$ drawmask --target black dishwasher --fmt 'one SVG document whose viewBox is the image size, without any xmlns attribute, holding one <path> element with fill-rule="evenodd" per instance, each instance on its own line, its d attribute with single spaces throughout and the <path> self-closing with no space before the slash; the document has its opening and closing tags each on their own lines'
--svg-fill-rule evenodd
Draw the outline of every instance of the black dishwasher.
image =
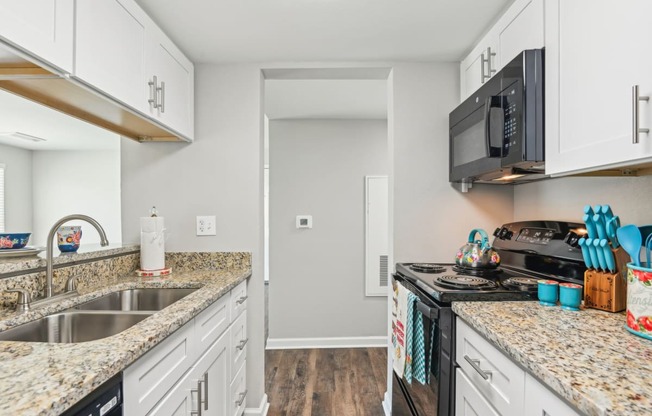
<svg viewBox="0 0 652 416">
<path fill-rule="evenodd" d="M 104 383 L 91 393 L 61 415 L 63 416 L 123 416 L 122 375 L 121 372 Z"/>
</svg>

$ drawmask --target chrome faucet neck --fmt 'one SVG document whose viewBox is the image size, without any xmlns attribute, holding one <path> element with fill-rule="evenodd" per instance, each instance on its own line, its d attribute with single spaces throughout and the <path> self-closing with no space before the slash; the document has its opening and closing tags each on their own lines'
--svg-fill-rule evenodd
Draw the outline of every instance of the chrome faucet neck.
<svg viewBox="0 0 652 416">
<path fill-rule="evenodd" d="M 46 297 L 48 298 L 52 297 L 53 275 L 53 240 L 57 231 L 60 226 L 69 221 L 76 220 L 81 220 L 89 223 L 97 230 L 100 236 L 100 242 L 101 246 L 107 246 L 109 243 L 107 239 L 106 234 L 102 226 L 94 219 L 86 215 L 80 214 L 72 214 L 64 217 L 57 221 L 51 228 L 48 234 L 47 240 L 46 257 Z"/>
</svg>

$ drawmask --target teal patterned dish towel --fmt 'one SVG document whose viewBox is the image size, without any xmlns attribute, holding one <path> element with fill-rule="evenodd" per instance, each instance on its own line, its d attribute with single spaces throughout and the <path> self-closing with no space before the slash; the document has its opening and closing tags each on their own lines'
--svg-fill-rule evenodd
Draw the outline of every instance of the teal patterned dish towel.
<svg viewBox="0 0 652 416">
<path fill-rule="evenodd" d="M 411 384 L 413 375 L 413 360 L 414 338 L 414 330 L 420 327 L 415 321 L 415 314 L 421 316 L 421 314 L 416 307 L 416 302 L 418 302 L 418 297 L 408 290 L 407 314 L 406 335 L 406 356 L 404 376 L 406 381 Z"/>
</svg>

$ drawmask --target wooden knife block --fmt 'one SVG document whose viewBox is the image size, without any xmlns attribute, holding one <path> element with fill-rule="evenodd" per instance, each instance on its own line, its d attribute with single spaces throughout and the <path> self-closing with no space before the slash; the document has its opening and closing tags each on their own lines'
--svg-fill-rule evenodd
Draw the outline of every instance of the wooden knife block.
<svg viewBox="0 0 652 416">
<path fill-rule="evenodd" d="M 619 312 L 626 309 L 627 301 L 627 264 L 630 260 L 629 255 L 621 248 L 616 249 L 612 249 L 616 265 L 616 273 L 608 273 L 602 272 L 592 269 L 587 270 L 584 275 L 584 307 L 599 309 L 610 312 Z"/>
</svg>

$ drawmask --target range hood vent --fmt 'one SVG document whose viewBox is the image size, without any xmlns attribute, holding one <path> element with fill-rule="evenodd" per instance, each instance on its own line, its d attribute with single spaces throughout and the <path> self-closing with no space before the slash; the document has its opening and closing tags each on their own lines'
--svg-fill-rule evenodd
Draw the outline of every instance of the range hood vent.
<svg viewBox="0 0 652 416">
<path fill-rule="evenodd" d="M 125 137 L 141 142 L 148 141 L 190 141 L 192 140 L 146 117 L 78 80 L 49 68 L 45 65 L 38 65 L 26 60 L 18 55 L 6 54 L 6 49 L 1 52 L 0 67 L 0 88 L 12 93 L 113 132 Z"/>
</svg>

